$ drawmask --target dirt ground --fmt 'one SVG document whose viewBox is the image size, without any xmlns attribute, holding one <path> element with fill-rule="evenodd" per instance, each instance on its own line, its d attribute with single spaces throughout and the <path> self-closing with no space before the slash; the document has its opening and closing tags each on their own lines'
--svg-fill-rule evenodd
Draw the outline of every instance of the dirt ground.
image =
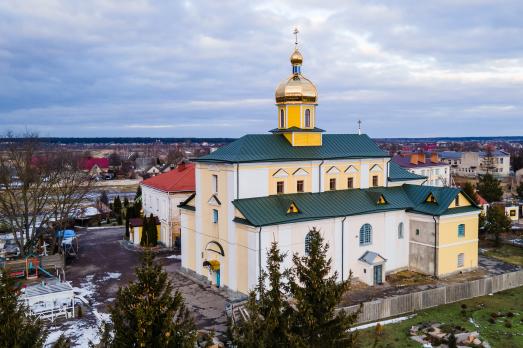
<svg viewBox="0 0 523 348">
<path fill-rule="evenodd" d="M 384 284 L 375 286 L 369 286 L 361 282 L 353 281 L 352 288 L 343 298 L 340 304 L 341 307 L 348 306 L 375 299 L 382 298 L 435 288 L 450 284 L 454 284 L 509 272 L 518 271 L 520 267 L 487 257 L 483 255 L 479 255 L 479 266 L 477 270 L 454 275 L 440 279 L 435 279 L 429 276 L 423 275 L 413 272 L 399 272 L 395 275 L 388 275 Z"/>
<path fill-rule="evenodd" d="M 74 286 L 77 293 L 87 300 L 88 305 L 83 306 L 84 310 L 82 318 L 54 323 L 51 327 L 51 333 L 47 343 L 54 342 L 62 332 L 72 339 L 75 346 L 82 347 L 87 346 L 89 340 L 97 341 L 98 328 L 102 321 L 109 320 L 108 305 L 114 301 L 118 288 L 135 279 L 134 272 L 135 267 L 140 264 L 140 252 L 127 248 L 122 244 L 123 228 L 109 227 L 85 230 L 78 233 L 80 246 L 78 257 L 67 261 L 66 272 L 66 278 Z M 199 329 L 213 330 L 221 338 L 226 330 L 225 297 L 218 292 L 204 287 L 190 280 L 176 271 L 180 268 L 179 257 L 168 252 L 163 252 L 156 255 L 156 261 L 160 262 L 169 275 L 175 290 L 179 290 L 184 296 L 187 305 L 193 314 Z"/>
</svg>

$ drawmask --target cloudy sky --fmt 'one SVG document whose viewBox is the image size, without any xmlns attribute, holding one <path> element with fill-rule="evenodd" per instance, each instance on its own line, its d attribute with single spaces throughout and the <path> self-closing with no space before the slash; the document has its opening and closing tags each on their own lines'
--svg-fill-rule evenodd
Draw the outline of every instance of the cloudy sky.
<svg viewBox="0 0 523 348">
<path fill-rule="evenodd" d="M 238 137 L 246 133 L 260 133 L 275 127 L 277 120 L 274 102 L 274 87 L 292 71 L 288 60 L 293 47 L 292 29 L 296 26 L 300 29 L 300 48 L 304 56 L 303 73 L 317 85 L 319 91 L 318 126 L 332 132 L 356 132 L 357 119 L 362 119 L 364 131 L 373 137 L 501 135 L 523 135 L 523 0 L 362 1 L 206 1 L 4 0 L 0 2 L 0 131 L 36 131 L 43 136 L 140 136 L 163 137 L 204 136 Z"/>
</svg>

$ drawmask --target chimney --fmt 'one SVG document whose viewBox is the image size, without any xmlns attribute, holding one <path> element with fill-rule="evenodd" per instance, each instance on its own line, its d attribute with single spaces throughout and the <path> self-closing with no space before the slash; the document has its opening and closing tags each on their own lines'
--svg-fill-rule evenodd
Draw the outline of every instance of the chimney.
<svg viewBox="0 0 523 348">
<path fill-rule="evenodd" d="M 431 155 L 431 162 L 434 163 L 439 163 L 440 161 L 438 154 L 435 152 L 434 151 Z"/>
<path fill-rule="evenodd" d="M 418 162 L 421 163 L 425 163 L 426 161 L 425 153 L 421 151 L 418 154 Z"/>
<path fill-rule="evenodd" d="M 418 154 L 416 153 L 411 153 L 410 156 L 410 163 L 414 165 L 417 165 L 418 163 Z"/>
</svg>

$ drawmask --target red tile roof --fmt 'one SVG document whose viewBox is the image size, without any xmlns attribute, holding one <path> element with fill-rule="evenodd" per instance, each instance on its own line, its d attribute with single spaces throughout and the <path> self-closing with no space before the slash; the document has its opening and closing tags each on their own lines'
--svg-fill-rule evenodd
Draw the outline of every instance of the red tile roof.
<svg viewBox="0 0 523 348">
<path fill-rule="evenodd" d="M 147 179 L 142 182 L 142 185 L 166 192 L 195 192 L 195 165 L 193 162 L 188 164 L 180 164 L 174 169 L 166 173 L 160 174 L 151 178 Z"/>
<path fill-rule="evenodd" d="M 481 205 L 482 206 L 488 204 L 488 202 L 481 196 L 477 193 L 476 192 L 478 202 L 480 206 Z"/>
<path fill-rule="evenodd" d="M 102 169 L 108 169 L 109 165 L 109 159 L 107 158 L 103 158 L 88 157 L 80 159 L 80 168 L 83 170 L 91 170 L 95 164 L 96 165 Z"/>
</svg>

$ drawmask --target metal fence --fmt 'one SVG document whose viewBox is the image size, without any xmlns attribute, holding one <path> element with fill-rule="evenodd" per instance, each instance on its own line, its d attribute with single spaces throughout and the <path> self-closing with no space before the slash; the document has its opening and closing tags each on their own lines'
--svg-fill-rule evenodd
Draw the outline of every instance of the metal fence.
<svg viewBox="0 0 523 348">
<path fill-rule="evenodd" d="M 362 303 L 362 310 L 358 318 L 358 323 L 363 323 L 370 322 L 417 311 L 466 299 L 482 296 L 517 287 L 523 285 L 523 270 L 518 271 L 467 282 L 463 283 L 449 285 L 427 290 L 366 302 Z M 354 305 L 341 309 L 351 312 L 356 312 L 361 305 Z"/>
</svg>

